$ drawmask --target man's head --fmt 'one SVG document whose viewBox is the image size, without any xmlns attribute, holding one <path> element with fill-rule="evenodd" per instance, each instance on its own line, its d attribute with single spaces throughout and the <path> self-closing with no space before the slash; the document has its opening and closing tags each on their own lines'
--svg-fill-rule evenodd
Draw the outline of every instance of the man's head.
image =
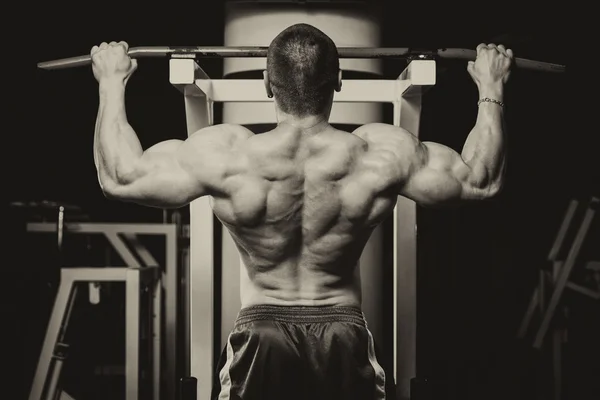
<svg viewBox="0 0 600 400">
<path fill-rule="evenodd" d="M 280 110 L 295 117 L 305 117 L 326 114 L 330 113 L 333 97 L 333 92 L 341 90 L 341 76 L 337 48 L 333 41 L 322 31 L 308 24 L 297 24 L 289 27 L 281 32 L 270 44 L 267 57 L 267 70 L 265 74 L 265 85 L 268 93 L 273 95 Z"/>
</svg>

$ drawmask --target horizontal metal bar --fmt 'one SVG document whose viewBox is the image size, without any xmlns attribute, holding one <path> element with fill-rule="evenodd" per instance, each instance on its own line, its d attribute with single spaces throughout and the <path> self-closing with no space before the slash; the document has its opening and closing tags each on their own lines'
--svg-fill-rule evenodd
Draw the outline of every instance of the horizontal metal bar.
<svg viewBox="0 0 600 400">
<path fill-rule="evenodd" d="M 172 232 L 176 232 L 177 227 L 173 224 L 157 224 L 147 223 L 141 224 L 125 223 L 83 223 L 69 222 L 65 224 L 65 231 L 69 233 L 89 234 L 116 233 L 125 233 L 155 235 L 161 235 L 168 234 Z M 27 223 L 26 228 L 27 232 L 55 232 L 57 228 L 55 223 Z"/>
<path fill-rule="evenodd" d="M 266 57 L 268 47 L 193 47 L 162 46 L 160 47 L 136 47 L 129 49 L 128 54 L 133 58 L 164 57 L 178 55 L 192 55 L 196 57 L 203 58 Z M 433 50 L 417 50 L 409 48 L 385 48 L 363 47 L 338 47 L 339 58 L 388 58 L 423 59 L 439 57 L 444 59 L 475 60 L 476 56 L 475 50 L 453 48 Z M 61 69 L 91 65 L 91 55 L 76 57 L 66 58 L 38 63 L 38 68 L 45 69 Z M 515 66 L 519 68 L 547 72 L 565 72 L 567 66 L 519 58 L 515 58 Z"/>
<path fill-rule="evenodd" d="M 74 282 L 79 281 L 101 282 L 114 281 L 126 281 L 128 267 L 75 267 L 73 268 L 61 268 L 61 274 L 62 278 L 70 280 Z"/>
<path fill-rule="evenodd" d="M 73 282 L 99 282 L 122 281 L 127 281 L 127 271 L 135 271 L 140 277 L 143 283 L 147 283 L 159 277 L 159 267 L 154 266 L 138 268 L 118 267 L 100 267 L 74 266 L 76 267 L 61 268 L 61 278 L 69 280 Z"/>
<path fill-rule="evenodd" d="M 400 99 L 402 94 L 410 85 L 410 81 L 390 80 L 349 80 L 344 82 L 341 92 L 334 94 L 334 102 L 387 103 L 391 103 Z M 215 102 L 272 102 L 273 98 L 268 98 L 265 90 L 263 81 L 258 79 L 252 80 L 233 79 L 215 80 L 206 80 L 200 79 L 195 81 L 195 85 L 211 100 Z"/>
</svg>

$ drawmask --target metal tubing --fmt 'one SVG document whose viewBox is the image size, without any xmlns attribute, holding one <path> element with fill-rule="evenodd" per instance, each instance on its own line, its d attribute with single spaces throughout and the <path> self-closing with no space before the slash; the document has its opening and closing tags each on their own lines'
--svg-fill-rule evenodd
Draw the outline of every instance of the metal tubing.
<svg viewBox="0 0 600 400">
<path fill-rule="evenodd" d="M 267 57 L 267 47 L 225 47 L 221 46 L 207 47 L 189 47 L 164 46 L 160 47 L 136 47 L 129 49 L 128 54 L 133 58 L 165 57 L 175 55 L 190 55 L 201 58 L 261 57 Z M 452 48 L 433 50 L 416 50 L 408 48 L 384 48 L 362 47 L 339 47 L 338 52 L 340 58 L 388 58 L 425 59 L 438 57 L 443 59 L 476 60 L 476 50 Z M 66 58 L 38 63 L 38 68 L 45 69 L 63 69 L 91 65 L 91 55 L 86 55 L 70 58 Z M 566 72 L 566 66 L 557 64 L 519 58 L 515 58 L 515 66 L 522 69 L 546 72 Z"/>
</svg>

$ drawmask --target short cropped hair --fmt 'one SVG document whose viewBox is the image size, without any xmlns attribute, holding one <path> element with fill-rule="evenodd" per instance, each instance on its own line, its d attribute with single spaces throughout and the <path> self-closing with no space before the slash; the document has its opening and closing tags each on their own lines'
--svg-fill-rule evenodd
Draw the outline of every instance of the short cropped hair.
<svg viewBox="0 0 600 400">
<path fill-rule="evenodd" d="M 268 49 L 267 60 L 267 71 L 274 96 L 281 110 L 289 114 L 300 117 L 322 114 L 329 105 L 330 100 L 337 83 L 339 68 L 339 58 L 337 48 L 333 41 L 322 31 L 308 24 L 300 23 L 291 26 L 282 31 L 271 43 Z"/>
</svg>

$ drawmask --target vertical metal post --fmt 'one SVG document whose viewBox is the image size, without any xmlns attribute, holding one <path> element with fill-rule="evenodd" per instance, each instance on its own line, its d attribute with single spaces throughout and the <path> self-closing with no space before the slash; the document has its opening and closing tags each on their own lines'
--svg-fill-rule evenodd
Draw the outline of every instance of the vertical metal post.
<svg viewBox="0 0 600 400">
<path fill-rule="evenodd" d="M 73 293 L 73 288 L 74 282 L 65 276 L 64 270 L 61 270 L 61 279 L 60 284 L 46 332 L 45 338 L 38 363 L 29 397 L 29 400 L 41 400 L 46 386 L 47 380 L 50 370 L 53 354 L 61 332 L 61 328 L 67 314 Z"/>
<path fill-rule="evenodd" d="M 397 391 L 397 398 L 404 400 L 410 398 L 410 380 L 416 376 L 416 287 L 417 283 L 416 236 L 416 206 L 413 201 L 399 196 L 393 215 L 393 234 L 394 302 L 394 350 L 394 374 Z M 400 126 L 405 125 L 408 117 L 403 121 L 401 111 L 404 102 L 399 101 L 394 103 L 394 125 Z"/>
<path fill-rule="evenodd" d="M 162 323 L 161 319 L 162 309 L 162 281 L 160 278 L 160 270 L 158 276 L 152 284 L 152 343 L 152 368 L 154 389 L 153 394 L 153 400 L 160 400 L 162 387 L 161 383 L 161 329 Z"/>
<path fill-rule="evenodd" d="M 126 272 L 126 311 L 125 318 L 126 316 L 125 369 L 126 380 L 125 384 L 126 394 L 126 400 L 138 400 L 139 394 L 139 359 L 140 355 L 139 351 L 140 325 L 140 270 L 136 268 L 129 268 Z"/>
<path fill-rule="evenodd" d="M 393 248 L 394 286 L 394 350 L 394 374 L 396 381 L 397 399 L 410 400 L 411 379 L 416 378 L 417 314 L 417 210 L 415 202 L 406 198 L 399 196 L 393 215 L 393 236 L 394 244 Z M 419 133 L 422 101 L 422 96 L 427 87 L 434 85 L 436 80 L 435 61 L 431 60 L 412 61 L 398 78 L 409 80 L 411 84 L 394 103 L 393 121 L 394 125 L 401 127 L 418 137 Z"/>
<path fill-rule="evenodd" d="M 189 321 L 189 343 L 185 343 L 186 349 L 185 353 L 189 358 L 185 363 L 189 370 L 184 371 L 184 375 L 191 375 L 197 379 L 198 395 L 200 399 L 208 399 L 211 393 L 214 368 L 213 351 L 215 345 L 213 332 L 214 318 L 214 232 L 213 213 L 207 196 L 193 201 L 190 205 L 190 259 L 187 274 L 188 278 L 189 298 L 183 300 L 187 307 L 185 318 Z M 213 124 L 213 102 L 194 85 L 196 79 L 209 78 L 194 61 L 194 59 L 170 59 L 170 82 L 184 93 L 188 136 L 205 127 Z M 175 385 L 177 380 L 172 380 L 169 384 Z M 175 393 L 175 387 L 168 392 Z"/>
</svg>

